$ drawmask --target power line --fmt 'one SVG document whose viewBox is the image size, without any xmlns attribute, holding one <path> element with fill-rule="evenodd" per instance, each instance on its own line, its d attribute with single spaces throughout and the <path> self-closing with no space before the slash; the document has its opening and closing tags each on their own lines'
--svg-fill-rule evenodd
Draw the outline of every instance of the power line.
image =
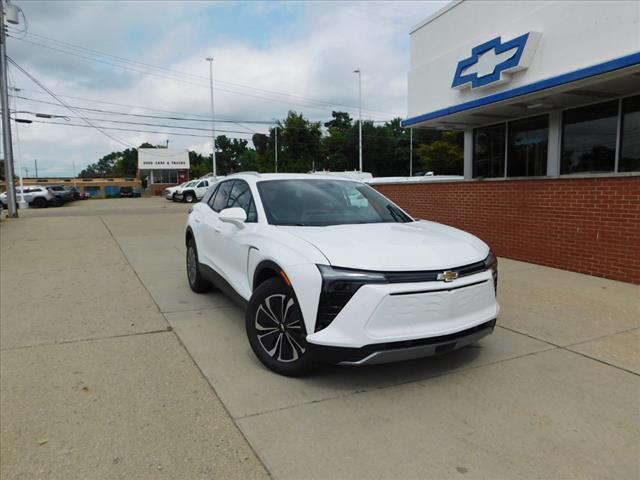
<svg viewBox="0 0 640 480">
<path fill-rule="evenodd" d="M 126 124 L 157 127 L 174 128 L 187 130 L 212 132 L 212 129 L 208 128 L 193 127 L 174 125 L 151 123 L 138 122 L 106 119 L 83 117 L 73 116 L 69 116 L 69 118 L 75 118 L 73 119 L 84 118 L 87 120 L 99 122 L 104 122 L 122 124 Z M 252 132 L 229 130 L 222 130 L 218 129 L 217 131 L 227 133 L 233 133 L 249 135 Z"/>
<path fill-rule="evenodd" d="M 151 118 L 168 120 L 211 123 L 211 118 L 191 118 L 167 116 L 139 114 L 100 109 L 85 107 L 73 106 L 80 110 L 107 114 L 147 118 Z M 215 122 L 228 123 L 232 123 L 236 124 L 240 123 L 257 124 L 263 124 L 270 125 L 274 123 L 272 120 L 240 120 L 216 119 Z M 45 104 L 58 106 L 59 104 L 42 100 L 34 99 L 18 95 L 14 97 L 24 100 Z"/>
<path fill-rule="evenodd" d="M 133 129 L 128 128 L 108 127 L 101 126 L 100 128 L 106 130 L 112 130 L 130 132 L 148 133 L 175 136 L 184 136 L 204 138 L 211 138 L 207 135 L 202 135 L 183 133 L 160 131 L 156 131 Z M 74 127 L 93 128 L 98 128 L 92 125 L 77 124 L 62 122 L 60 122 L 33 120 L 32 122 L 35 123 L 58 125 Z M 227 137 L 245 140 L 247 139 L 238 137 Z M 128 148 L 137 148 L 133 146 L 124 144 Z"/>
<path fill-rule="evenodd" d="M 128 116 L 139 118 L 146 118 L 166 120 L 176 121 L 197 122 L 204 122 L 209 123 L 211 119 L 188 118 L 167 116 L 153 115 L 137 114 L 100 109 L 95 109 L 84 107 L 74 106 L 75 109 L 102 114 Z M 273 125 L 274 120 L 242 120 L 216 119 L 216 122 L 235 124 L 250 131 L 252 133 L 260 133 L 255 130 L 251 129 L 242 124 Z M 50 105 L 59 106 L 57 103 L 25 97 L 18 95 L 12 95 L 13 97 L 28 101 Z M 325 123 L 329 121 L 317 120 L 309 120 L 310 123 Z M 92 119 L 98 121 L 105 121 L 119 123 L 108 119 Z M 385 121 L 370 121 L 374 123 L 388 123 Z M 294 129 L 297 127 L 286 127 L 290 129 Z M 246 132 L 237 132 L 241 134 Z"/>
<path fill-rule="evenodd" d="M 192 81 L 176 77 L 174 73 L 168 75 L 123 65 L 97 58 L 74 52 L 52 45 L 48 45 L 23 38 L 20 41 L 35 45 L 62 53 L 74 56 L 85 60 L 92 61 L 147 75 L 155 76 L 161 78 L 204 88 L 210 88 L 205 84 Z M 326 106 L 321 106 L 318 101 L 310 100 L 301 100 L 307 103 L 302 103 L 299 101 L 292 101 L 285 98 L 278 98 L 277 95 L 288 95 L 286 94 L 266 93 L 262 94 L 252 93 L 245 91 L 237 91 L 227 88 L 215 87 L 215 90 L 237 95 L 246 96 L 268 101 L 282 103 L 289 105 L 294 105 L 317 110 L 326 111 L 328 106 L 339 107 L 354 110 L 354 107 L 339 104 L 330 102 L 323 102 Z M 376 112 L 375 110 L 365 109 L 370 112 Z M 376 117 L 381 114 L 375 113 Z M 254 87 L 244 87 L 248 89 Z M 384 112 L 385 114 L 390 112 Z"/>
<path fill-rule="evenodd" d="M 38 40 L 57 43 L 63 53 L 72 53 L 65 49 L 71 48 L 77 52 L 86 53 L 94 57 L 98 57 L 102 56 L 111 58 L 118 61 L 134 65 L 138 65 L 156 70 L 167 72 L 175 76 L 188 77 L 193 79 L 208 80 L 205 76 L 189 73 L 134 60 L 129 59 L 64 41 L 42 35 L 32 32 L 28 32 L 28 36 L 34 37 Z M 329 106 L 346 107 L 356 111 L 357 107 L 351 105 L 332 102 L 290 93 L 285 93 L 222 80 L 217 79 L 213 82 L 251 91 L 261 92 L 268 95 L 284 97 L 285 99 L 296 98 L 306 102 L 311 102 L 320 105 Z M 396 115 L 393 113 L 379 110 L 363 108 L 364 111 Z M 47 48 L 52 48 L 52 46 L 24 39 L 24 41 Z M 124 68 L 120 65 L 109 63 L 112 65 Z M 232 93 L 244 94 L 240 92 L 229 92 Z M 94 60 L 95 58 L 83 57 L 89 59 Z"/>
<path fill-rule="evenodd" d="M 90 126 L 98 130 L 104 135 L 114 141 L 128 148 L 130 147 L 127 143 L 115 136 L 103 131 L 98 127 L 90 123 L 90 121 L 83 117 L 81 113 L 75 110 L 65 102 L 59 98 L 45 86 L 18 64 L 10 57 L 7 56 L 7 60 L 16 68 L 29 78 L 41 88 L 45 91 L 55 99 L 62 105 L 71 111 L 77 114 Z"/>
</svg>

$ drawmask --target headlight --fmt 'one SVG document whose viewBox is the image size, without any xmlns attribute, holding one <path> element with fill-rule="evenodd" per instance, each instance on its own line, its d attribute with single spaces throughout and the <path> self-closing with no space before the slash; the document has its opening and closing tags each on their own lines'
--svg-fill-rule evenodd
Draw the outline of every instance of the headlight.
<svg viewBox="0 0 640 480">
<path fill-rule="evenodd" d="M 317 265 L 322 277 L 322 289 L 320 297 L 315 329 L 316 332 L 327 327 L 335 318 L 360 287 L 366 284 L 377 283 L 388 283 L 383 273 L 334 268 L 326 265 Z"/>
<path fill-rule="evenodd" d="M 354 292 L 361 286 L 368 283 L 386 283 L 387 280 L 384 274 L 377 272 L 371 272 L 355 270 L 334 268 L 324 265 L 317 265 L 323 278 L 323 291 L 329 292 L 340 291 L 338 292 L 352 291 Z"/>
<path fill-rule="evenodd" d="M 485 258 L 484 263 L 486 270 L 491 269 L 494 285 L 494 290 L 497 295 L 498 271 L 498 260 L 496 256 L 492 250 L 490 250 L 488 256 Z"/>
</svg>

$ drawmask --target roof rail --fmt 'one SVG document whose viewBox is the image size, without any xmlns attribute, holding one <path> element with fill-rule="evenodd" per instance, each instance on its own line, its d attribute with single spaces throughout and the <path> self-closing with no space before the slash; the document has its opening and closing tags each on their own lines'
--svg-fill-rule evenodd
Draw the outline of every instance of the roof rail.
<svg viewBox="0 0 640 480">
<path fill-rule="evenodd" d="M 252 175 L 252 176 L 261 177 L 261 175 L 259 172 L 255 171 L 242 171 L 240 172 L 236 172 L 232 174 L 231 174 L 227 176 L 231 176 L 243 174 Z"/>
</svg>

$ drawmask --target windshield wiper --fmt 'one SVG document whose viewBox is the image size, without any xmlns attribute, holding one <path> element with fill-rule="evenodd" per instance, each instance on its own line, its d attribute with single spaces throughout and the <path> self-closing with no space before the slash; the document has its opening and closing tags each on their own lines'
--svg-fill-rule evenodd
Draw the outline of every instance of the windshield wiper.
<svg viewBox="0 0 640 480">
<path fill-rule="evenodd" d="M 395 210 L 392 205 L 387 205 L 386 207 L 388 211 L 389 211 L 396 222 L 401 223 L 403 222 L 402 218 L 400 216 Z"/>
</svg>

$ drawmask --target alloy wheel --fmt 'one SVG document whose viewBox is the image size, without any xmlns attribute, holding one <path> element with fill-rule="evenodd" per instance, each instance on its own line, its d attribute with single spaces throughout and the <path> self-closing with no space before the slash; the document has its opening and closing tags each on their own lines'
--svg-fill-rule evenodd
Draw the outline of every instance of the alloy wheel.
<svg viewBox="0 0 640 480">
<path fill-rule="evenodd" d="M 189 246 L 187 253 L 187 271 L 189 282 L 193 285 L 196 281 L 197 267 L 196 256 L 193 247 Z"/>
<path fill-rule="evenodd" d="M 289 295 L 281 294 L 274 294 L 267 297 L 260 303 L 255 315 L 255 326 L 258 342 L 267 354 L 278 362 L 288 363 L 297 361 L 305 352 L 305 337 L 301 318 L 298 313 L 299 309 L 293 308 L 295 304 L 294 298 Z"/>
</svg>

